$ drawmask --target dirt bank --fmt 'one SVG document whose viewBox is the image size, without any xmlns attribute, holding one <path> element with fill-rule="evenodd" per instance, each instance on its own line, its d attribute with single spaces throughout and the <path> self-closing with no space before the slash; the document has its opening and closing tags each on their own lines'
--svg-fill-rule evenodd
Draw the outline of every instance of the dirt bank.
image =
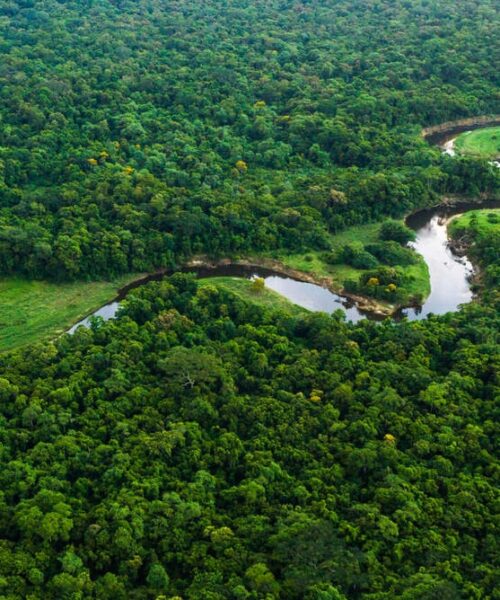
<svg viewBox="0 0 500 600">
<path fill-rule="evenodd" d="M 462 132 L 490 126 L 500 125 L 500 115 L 482 115 L 484 116 L 471 117 L 443 123 L 422 129 L 421 134 L 431 144 L 441 145 Z"/>
<path fill-rule="evenodd" d="M 392 314 L 399 308 L 393 305 L 380 303 L 375 300 L 370 298 L 349 293 L 342 288 L 335 286 L 332 278 L 317 275 L 294 269 L 286 266 L 278 260 L 267 258 L 256 258 L 234 259 L 225 258 L 216 260 L 210 259 L 204 256 L 198 256 L 185 263 L 184 268 L 189 269 L 195 269 L 199 268 L 210 269 L 214 269 L 230 265 L 236 265 L 259 269 L 266 269 L 273 273 L 289 277 L 296 280 L 321 286 L 336 294 L 354 302 L 361 311 L 368 312 L 377 315 L 384 316 L 388 316 Z"/>
</svg>

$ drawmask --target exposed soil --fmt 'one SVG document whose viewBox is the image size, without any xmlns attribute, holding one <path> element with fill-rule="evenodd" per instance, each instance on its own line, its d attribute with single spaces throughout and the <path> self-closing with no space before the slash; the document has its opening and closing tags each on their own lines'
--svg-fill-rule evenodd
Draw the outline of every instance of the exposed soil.
<svg viewBox="0 0 500 600">
<path fill-rule="evenodd" d="M 242 266 L 268 269 L 271 272 L 289 277 L 295 280 L 318 285 L 326 288 L 332 292 L 355 302 L 357 306 L 360 310 L 365 311 L 382 316 L 388 316 L 394 313 L 399 308 L 392 305 L 379 303 L 375 300 L 370 298 L 349 293 L 339 288 L 333 284 L 333 279 L 329 277 L 320 276 L 293 269 L 276 260 L 267 258 L 251 258 L 234 260 L 227 258 L 217 260 L 213 260 L 203 256 L 198 256 L 185 263 L 184 267 L 188 269 L 196 269 L 201 267 L 207 269 L 214 269 L 232 264 Z"/>
<path fill-rule="evenodd" d="M 444 123 L 422 129 L 421 135 L 430 143 L 440 146 L 462 132 L 490 126 L 500 125 L 500 115 L 485 115 L 483 116 L 472 117 Z"/>
</svg>

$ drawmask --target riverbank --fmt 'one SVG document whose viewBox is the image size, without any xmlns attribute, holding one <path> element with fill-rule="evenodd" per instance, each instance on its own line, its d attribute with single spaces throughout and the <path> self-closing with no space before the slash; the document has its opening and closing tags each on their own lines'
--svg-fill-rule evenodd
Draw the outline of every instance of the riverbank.
<svg viewBox="0 0 500 600">
<path fill-rule="evenodd" d="M 473 130 L 486 127 L 500 125 L 500 115 L 484 115 L 451 121 L 428 127 L 421 129 L 421 135 L 431 144 L 441 145 L 451 138 L 469 130 Z"/>
<path fill-rule="evenodd" d="M 380 302 L 374 299 L 345 292 L 334 285 L 332 278 L 328 276 L 322 276 L 312 272 L 307 272 L 289 267 L 279 260 L 263 257 L 252 257 L 236 259 L 226 258 L 215 260 L 200 255 L 193 258 L 185 264 L 184 269 L 191 270 L 215 270 L 232 265 L 253 269 L 266 270 L 272 273 L 288 277 L 297 281 L 318 285 L 355 303 L 361 311 L 371 313 L 382 317 L 391 315 L 400 307 L 386 303 Z"/>
<path fill-rule="evenodd" d="M 455 255 L 464 257 L 467 256 L 474 266 L 474 272 L 473 281 L 475 285 L 482 286 L 483 274 L 481 266 L 474 254 L 471 250 L 475 243 L 475 238 L 477 234 L 487 234 L 500 231 L 500 208 L 484 208 L 473 210 L 465 214 L 454 215 L 447 220 L 447 226 L 449 237 L 449 246 Z"/>
<path fill-rule="evenodd" d="M 14 278 L 0 279 L 0 351 L 9 349 L 39 340 L 52 338 L 67 330 L 75 323 L 111 302 L 119 302 L 133 289 L 152 280 L 157 280 L 169 274 L 165 269 L 148 275 L 129 275 L 111 282 L 78 282 L 70 284 L 59 284 L 44 282 L 31 282 Z M 255 272 L 274 279 L 289 278 L 290 283 L 297 282 L 315 285 L 314 289 L 305 292 L 308 297 L 331 294 L 337 297 L 328 303 L 311 310 L 331 310 L 342 309 L 350 319 L 357 320 L 366 316 L 377 319 L 404 314 L 412 318 L 421 318 L 422 312 L 418 307 L 406 309 L 371 298 L 344 292 L 342 282 L 349 277 L 353 278 L 364 272 L 345 265 L 330 265 L 321 260 L 322 253 L 313 251 L 298 255 L 285 255 L 279 258 L 261 256 L 213 259 L 206 256 L 195 256 L 179 270 L 198 272 L 198 277 L 223 277 L 227 275 L 225 282 L 236 281 L 238 277 L 247 278 Z M 406 218 L 406 223 L 414 229 L 422 231 L 432 226 L 433 219 L 442 218 L 439 214 L 450 216 L 454 211 L 461 212 L 482 207 L 486 209 L 498 207 L 498 200 L 473 199 L 459 196 L 442 198 L 438 207 L 417 211 Z M 379 222 L 351 228 L 331 238 L 337 244 L 371 242 L 378 239 Z M 413 283 L 412 293 L 421 292 L 425 298 L 430 290 L 427 264 L 435 258 L 436 249 L 431 249 L 429 256 L 415 265 L 408 265 L 405 270 L 425 268 L 426 272 L 417 273 Z M 277 296 L 262 298 L 247 293 L 252 287 L 246 279 L 239 287 L 239 293 L 255 300 L 277 301 Z M 447 239 L 440 221 L 440 237 L 437 249 L 446 246 Z M 447 303 L 448 310 L 455 310 L 453 303 Z M 440 314 L 443 303 L 433 312 Z M 424 239 L 422 252 L 426 253 L 426 243 Z M 291 303 L 283 299 L 290 307 L 294 301 L 292 294 Z M 443 287 L 438 277 L 436 285 Z M 450 255 L 446 260 L 456 262 Z M 238 269 L 247 269 L 238 275 Z"/>
<path fill-rule="evenodd" d="M 111 281 L 106 281 L 59 283 L 28 280 L 17 277 L 0 277 L 0 351 L 5 351 L 37 341 L 53 338 L 67 330 L 73 323 L 92 313 L 112 298 L 117 296 L 126 285 L 140 278 L 138 273 L 119 277 Z"/>
<path fill-rule="evenodd" d="M 281 310 L 297 316 L 302 315 L 306 315 L 309 311 L 305 308 L 291 302 L 281 294 L 266 287 L 260 289 L 255 287 L 254 282 L 248 279 L 223 276 L 220 277 L 200 279 L 198 283 L 200 288 L 214 287 L 234 294 L 239 297 L 242 301 L 251 302 L 272 310 Z"/>
<path fill-rule="evenodd" d="M 420 208 L 406 215 L 404 221 L 407 226 L 413 229 L 419 226 L 419 222 L 425 219 L 429 219 L 434 212 L 442 210 L 450 213 L 450 217 L 455 216 L 451 213 L 457 211 L 461 213 L 481 209 L 495 209 L 499 207 L 500 201 L 500 197 L 493 197 L 489 194 L 481 194 L 473 197 L 461 195 L 448 195 L 442 196 L 439 202 L 428 207 Z"/>
<path fill-rule="evenodd" d="M 454 140 L 453 149 L 457 154 L 471 156 L 488 160 L 497 161 L 500 157 L 500 126 L 488 126 L 490 127 L 478 129 L 474 131 L 467 131 L 460 134 Z"/>
</svg>

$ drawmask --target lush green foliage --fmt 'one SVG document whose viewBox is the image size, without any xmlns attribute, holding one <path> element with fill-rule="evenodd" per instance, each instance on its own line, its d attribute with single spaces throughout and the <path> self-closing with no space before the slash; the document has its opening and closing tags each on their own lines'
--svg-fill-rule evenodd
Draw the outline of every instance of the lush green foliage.
<svg viewBox="0 0 500 600">
<path fill-rule="evenodd" d="M 362 245 L 354 244 L 347 244 L 340 247 L 334 252 L 324 254 L 324 260 L 332 264 L 343 263 L 351 266 L 357 269 L 368 269 L 376 267 L 379 264 L 377 258 L 369 252 L 365 250 Z"/>
<path fill-rule="evenodd" d="M 380 232 L 380 239 L 386 241 L 394 241 L 402 245 L 406 245 L 409 242 L 415 240 L 415 232 L 410 229 L 405 225 L 397 221 L 388 220 L 382 224 Z"/>
<path fill-rule="evenodd" d="M 484 281 L 488 293 L 498 299 L 500 295 L 500 209 L 486 209 L 472 211 L 451 222 L 449 229 L 456 243 L 465 248 L 480 265 L 484 272 Z"/>
<path fill-rule="evenodd" d="M 374 256 L 381 262 L 388 265 L 408 265 L 415 264 L 418 258 L 413 250 L 402 246 L 396 242 L 392 241 L 387 241 L 371 244 L 369 244 L 365 247 L 367 252 Z"/>
<path fill-rule="evenodd" d="M 372 297 L 396 305 L 420 304 L 430 291 L 428 280 L 428 270 L 424 260 L 410 248 L 406 247 L 409 242 L 415 239 L 415 233 L 401 222 L 388 220 L 381 225 L 379 232 L 379 241 L 365 246 L 359 243 L 355 244 L 347 244 L 338 248 L 335 252 L 324 254 L 325 261 L 333 263 L 345 263 L 362 271 L 357 278 L 349 278 L 344 281 L 344 288 L 347 292 Z"/>
<path fill-rule="evenodd" d="M 490 235 L 496 232 L 500 227 L 500 208 L 485 208 L 481 209 L 471 210 L 454 218 L 450 222 L 449 229 L 453 236 L 456 232 L 477 231 Z"/>
<path fill-rule="evenodd" d="M 257 283 L 252 290 L 227 281 L 201 285 L 182 274 L 133 292 L 116 320 L 0 356 L 0 598 L 7 600 L 163 600 L 181 596 L 185 600 L 492 600 L 498 595 L 495 430 L 499 392 L 499 236 L 479 218 L 466 226 L 467 243 L 484 268 L 487 304 L 472 304 L 459 313 L 412 323 L 344 323 L 342 315 L 306 314 L 279 302 Z M 340 282 L 360 264 L 370 267 L 353 286 L 392 301 L 413 295 L 423 266 L 403 246 L 409 233 L 391 221 L 381 241 L 373 221 L 396 220 L 413 209 L 437 203 L 444 193 L 498 195 L 499 170 L 480 158 L 446 156 L 420 138 L 420 127 L 461 117 L 498 112 L 498 67 L 490 57 L 498 23 L 495 0 L 302 0 L 4 0 L 0 10 L 0 274 L 65 280 L 102 278 L 172 266 L 194 254 L 283 256 L 292 263 L 329 270 L 320 257 L 340 247 L 351 264 L 333 265 Z"/>
<path fill-rule="evenodd" d="M 390 303 L 396 305 L 421 304 L 424 298 L 424 289 L 420 288 L 413 294 L 411 290 L 415 289 L 414 282 L 414 275 L 410 272 L 408 268 L 396 267 L 389 267 L 384 265 L 363 273 L 358 280 L 346 280 L 345 285 L 346 291 L 356 294 L 373 297 Z"/>
<path fill-rule="evenodd" d="M 280 309 L 287 313 L 296 315 L 307 314 L 308 310 L 292 303 L 279 293 L 267 288 L 264 279 L 258 278 L 252 281 L 248 279 L 235 277 L 214 277 L 211 278 L 197 280 L 199 288 L 210 287 L 222 288 L 224 291 L 228 291 L 245 301 L 255 303 L 271 309 Z"/>
<path fill-rule="evenodd" d="M 10 0 L 0 5 L 2 67 L 0 71 L 0 272 L 71 279 L 93 278 L 168 266 L 193 253 L 227 254 L 282 249 L 293 252 L 324 247 L 328 232 L 388 215 L 397 217 L 415 207 L 436 202 L 439 192 L 495 193 L 499 172 L 484 161 L 444 157 L 419 137 L 420 126 L 474 114 L 496 112 L 496 66 L 490 58 L 495 26 L 495 0 L 427 2 L 332 0 L 305 3 L 197 0 L 193 2 L 56 0 Z"/>
<path fill-rule="evenodd" d="M 340 291 L 343 287 L 346 279 L 355 278 L 360 275 L 360 270 L 341 262 L 337 262 L 337 253 L 339 249 L 346 245 L 357 247 L 363 246 L 366 242 L 377 242 L 381 223 L 375 222 L 352 226 L 328 237 L 329 250 L 311 250 L 294 253 L 277 252 L 269 253 L 271 257 L 278 260 L 287 267 L 312 274 L 317 277 L 328 277 L 331 288 Z"/>
<path fill-rule="evenodd" d="M 468 154 L 485 158 L 500 158 L 500 127 L 489 127 L 491 128 L 481 129 L 464 133 L 457 137 L 454 143 L 454 147 L 461 153 Z"/>
<path fill-rule="evenodd" d="M 0 411 L 2 426 L 0 585 L 5 598 L 96 598 L 113 600 L 181 596 L 187 599 L 245 598 L 410 600 L 494 597 L 496 537 L 493 500 L 495 394 L 499 394 L 497 339 L 500 324 L 497 311 L 472 305 L 464 313 L 408 324 L 362 322 L 356 326 L 345 324 L 339 315 L 297 317 L 271 312 L 212 285 L 199 289 L 188 276 L 178 276 L 134 291 L 119 318 L 57 341 L 0 357 Z"/>
<path fill-rule="evenodd" d="M 328 237 L 329 251 L 312 251 L 296 254 L 273 253 L 273 257 L 278 259 L 287 267 L 309 273 L 328 281 L 329 287 L 339 292 L 350 287 L 368 272 L 381 264 L 393 267 L 404 267 L 405 279 L 405 290 L 400 290 L 396 296 L 392 293 L 388 301 L 396 303 L 421 300 L 427 297 L 430 291 L 429 272 L 424 259 L 412 249 L 405 247 L 398 242 L 381 240 L 382 223 L 368 223 L 368 224 L 353 226 Z M 389 231 L 396 231 L 408 239 L 413 239 L 414 232 L 405 227 L 402 221 L 395 223 L 389 220 Z M 366 288 L 363 293 L 373 297 L 373 288 Z M 383 299 L 379 293 L 378 298 Z"/>
</svg>

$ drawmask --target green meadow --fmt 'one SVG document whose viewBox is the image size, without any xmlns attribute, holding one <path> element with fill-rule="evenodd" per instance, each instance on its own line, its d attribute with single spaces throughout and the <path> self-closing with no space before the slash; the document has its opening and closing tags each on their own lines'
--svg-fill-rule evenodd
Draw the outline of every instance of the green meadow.
<svg viewBox="0 0 500 600">
<path fill-rule="evenodd" d="M 135 274 L 109 281 L 62 283 L 28 280 L 20 278 L 0 278 L 0 351 L 9 350 L 36 341 L 51 338 L 64 332 L 73 324 L 115 297 L 119 289 L 140 275 Z"/>
<path fill-rule="evenodd" d="M 500 230 L 500 209 L 479 209 L 477 210 L 470 211 L 452 220 L 449 225 L 449 230 L 452 236 L 459 231 L 473 227 L 478 231 L 485 231 L 483 232 Z"/>
<path fill-rule="evenodd" d="M 475 156 L 482 158 L 493 159 L 500 157 L 500 126 L 496 126 L 462 133 L 455 141 L 455 148 L 460 153 Z"/>
</svg>

